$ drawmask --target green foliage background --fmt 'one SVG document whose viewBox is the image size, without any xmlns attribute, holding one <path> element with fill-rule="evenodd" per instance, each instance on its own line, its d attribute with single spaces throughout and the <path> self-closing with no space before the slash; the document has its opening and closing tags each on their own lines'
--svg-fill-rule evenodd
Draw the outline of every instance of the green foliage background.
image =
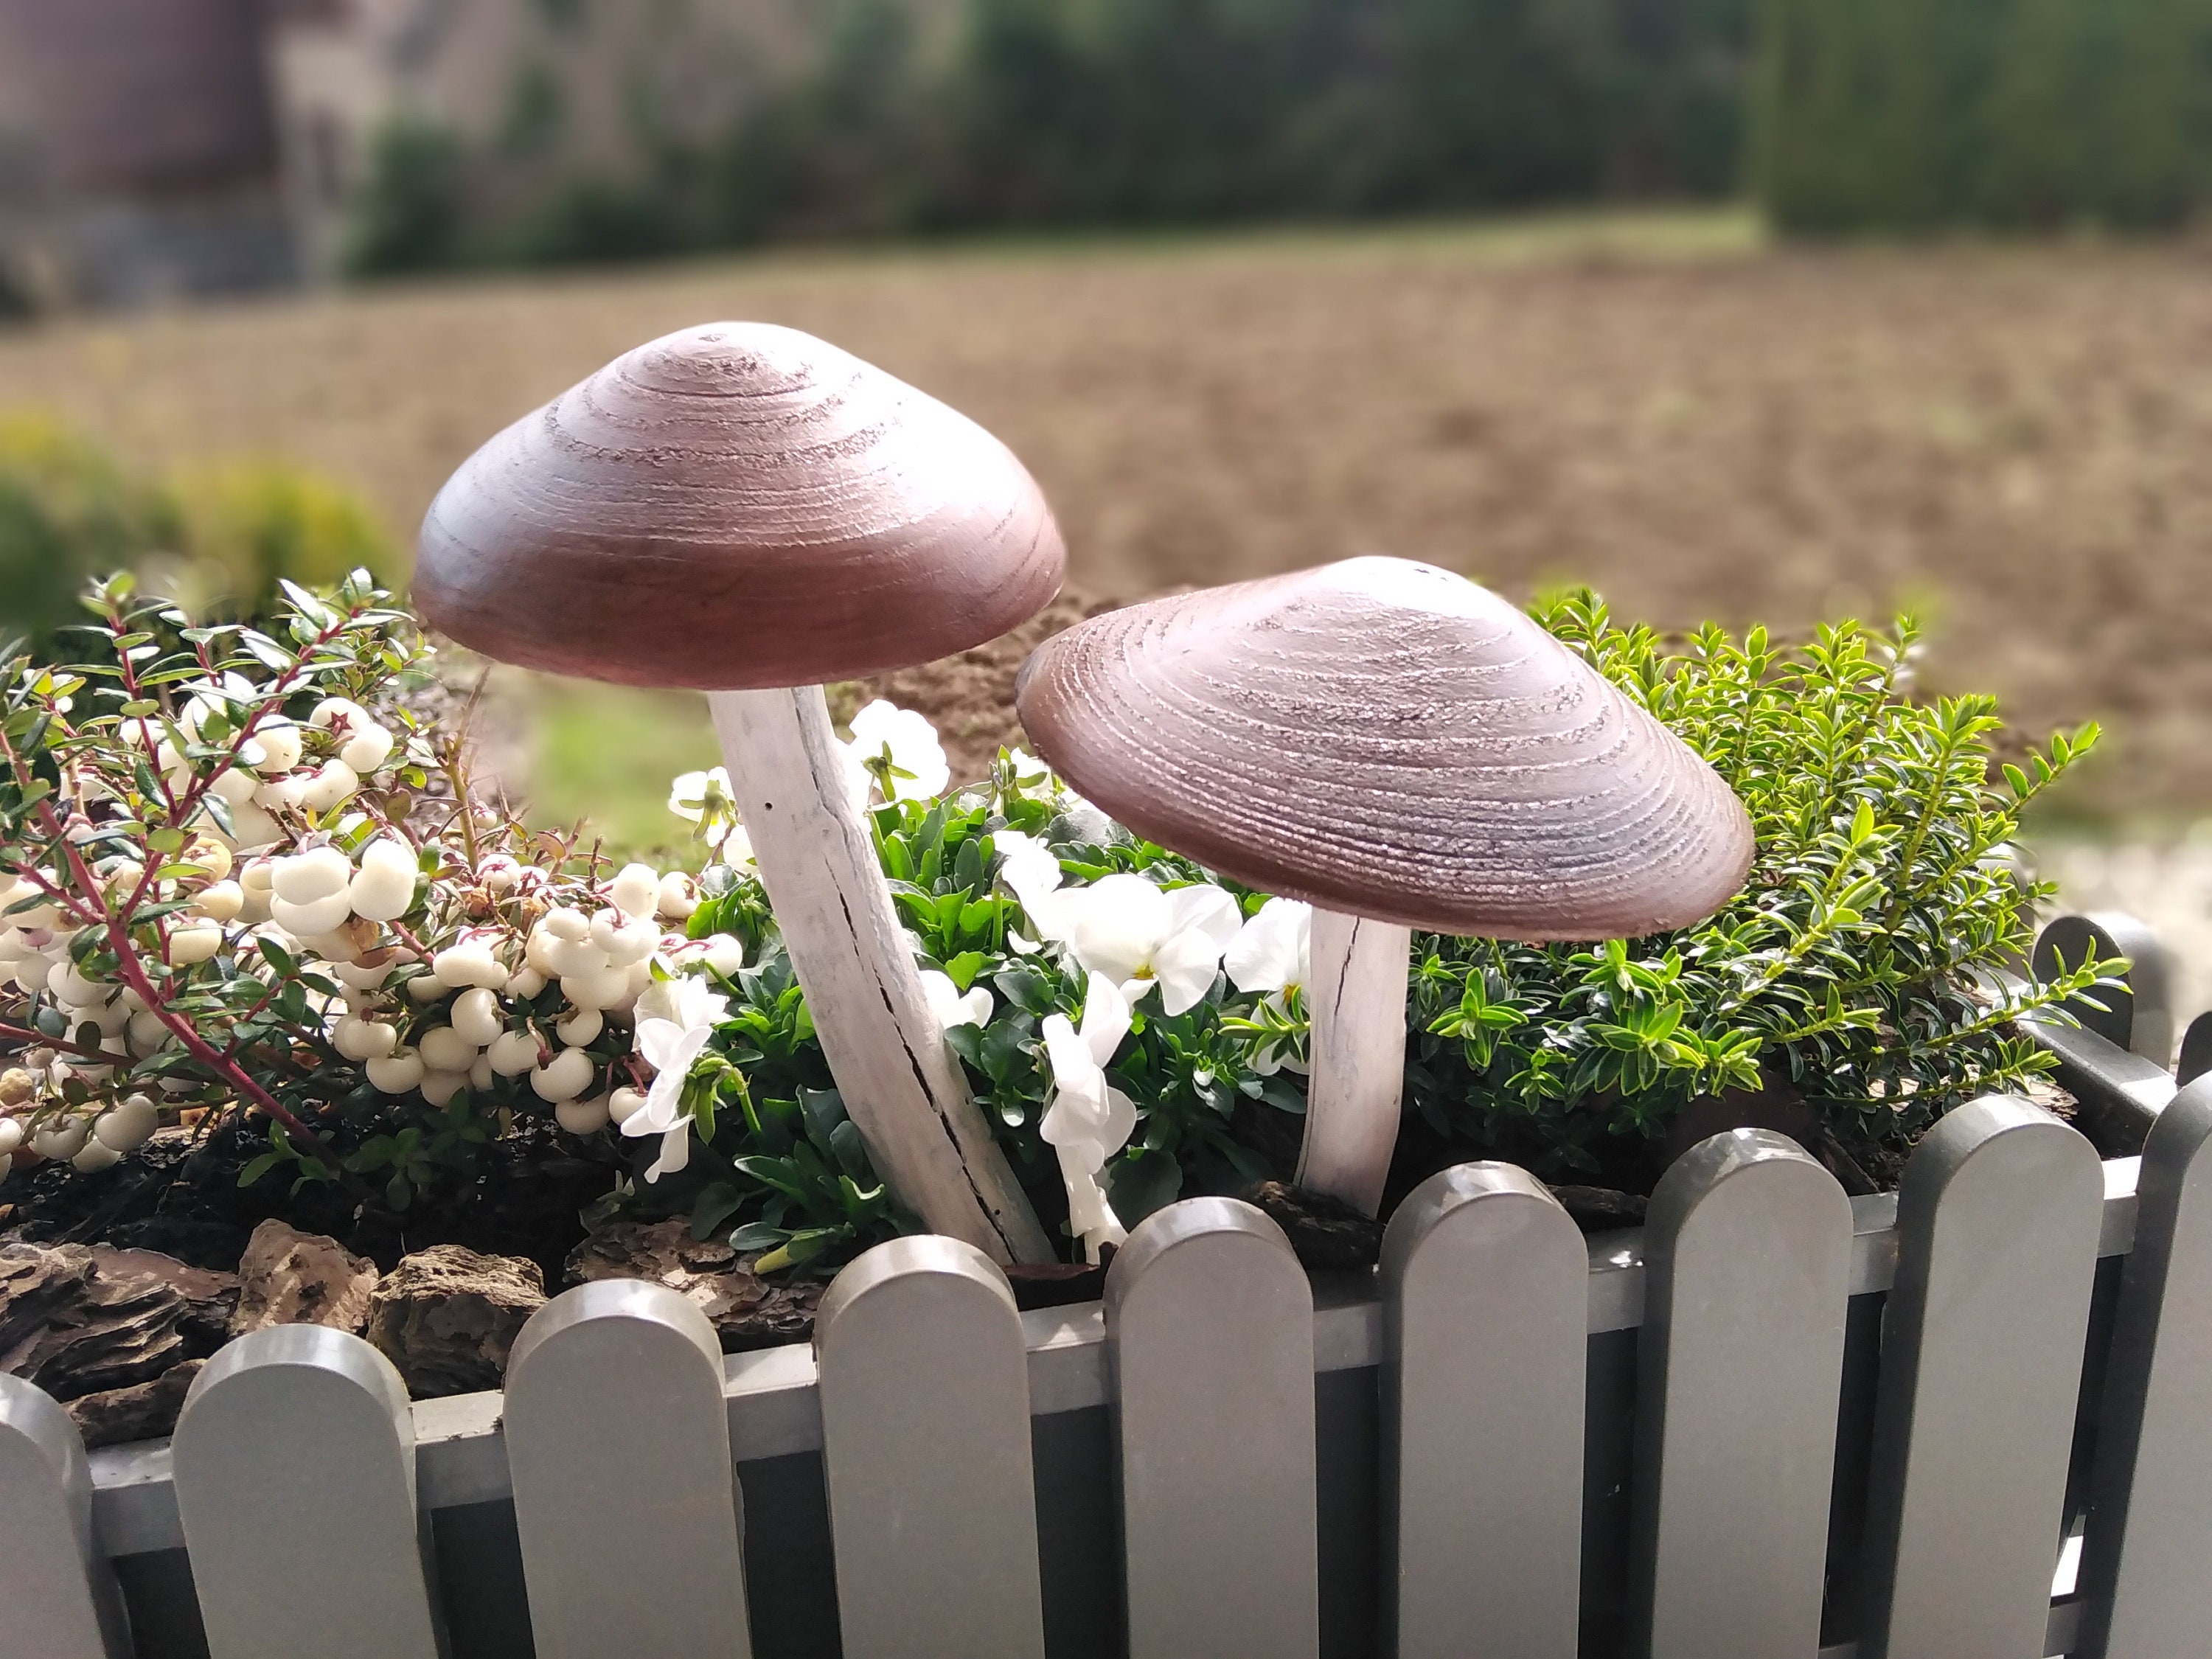
<svg viewBox="0 0 2212 1659">
<path fill-rule="evenodd" d="M 77 597 L 92 579 L 121 569 L 145 571 L 154 585 L 198 613 L 265 614 L 276 601 L 281 579 L 330 587 L 359 568 L 388 579 L 405 565 L 374 510 L 353 489 L 313 471 L 278 461 L 251 459 L 200 464 L 159 478 L 133 473 L 98 447 L 42 414 L 0 412 L 0 635 L 27 637 L 42 651 L 51 648 L 54 629 L 83 620 Z"/>
<path fill-rule="evenodd" d="M 2191 216 L 2212 190 L 2212 0 L 1759 0 L 1756 176 L 1762 202 L 1780 228 L 1802 231 L 1922 230 L 1961 225 L 2029 229 L 2091 222 L 2126 228 L 2170 227 Z"/>
<path fill-rule="evenodd" d="M 1723 197 L 1739 186 L 1750 0 L 965 0 L 952 50 L 933 49 L 905 0 L 829 0 L 815 16 L 820 46 L 811 70 L 756 97 L 725 129 L 696 141 L 668 132 L 644 105 L 633 113 L 638 166 L 622 179 L 560 170 L 561 100 L 520 64 L 507 118 L 484 160 L 512 173 L 526 154 L 545 181 L 521 207 L 494 212 L 471 196 L 468 158 L 451 135 L 411 125 L 386 136 L 358 204 L 351 264 L 360 273 L 402 272 L 453 264 L 611 260 L 784 238 L 985 227 L 1193 223 L 1227 219 L 1455 210 L 1612 198 Z"/>
</svg>

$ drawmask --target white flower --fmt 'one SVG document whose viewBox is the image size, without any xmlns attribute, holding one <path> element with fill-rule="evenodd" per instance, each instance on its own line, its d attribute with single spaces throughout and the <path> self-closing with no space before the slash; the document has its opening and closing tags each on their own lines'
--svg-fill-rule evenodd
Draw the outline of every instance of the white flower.
<svg viewBox="0 0 2212 1659">
<path fill-rule="evenodd" d="M 995 1004 L 990 989 L 977 983 L 963 995 L 949 975 L 937 969 L 921 969 L 920 975 L 928 1007 L 942 1030 L 963 1024 L 980 1026 L 988 1024 Z"/>
<path fill-rule="evenodd" d="M 719 767 L 682 774 L 673 780 L 668 802 L 669 811 L 700 826 L 696 836 L 710 848 L 720 847 L 737 829 L 738 816 L 727 770 Z"/>
<path fill-rule="evenodd" d="M 1108 1159 L 1125 1146 L 1137 1122 L 1133 1103 L 1107 1081 L 1103 1068 L 1132 1025 L 1129 1004 L 1109 978 L 1093 971 L 1089 977 L 1080 1032 L 1061 1014 L 1048 1015 L 1040 1024 L 1054 1078 L 1054 1092 L 1040 1126 L 1041 1137 L 1056 1149 L 1069 1199 L 1071 1230 L 1083 1238 L 1088 1260 L 1097 1261 L 1101 1244 L 1122 1243 L 1126 1236 L 1097 1176 Z"/>
<path fill-rule="evenodd" d="M 726 998 L 714 993 L 702 978 L 690 976 L 667 982 L 672 988 L 656 1006 L 668 1009 L 670 1018 L 640 1016 L 635 1027 L 635 1048 L 657 1071 L 642 1107 L 627 1117 L 621 1126 L 625 1137 L 659 1133 L 663 1140 L 658 1158 L 646 1173 L 648 1182 L 684 1169 L 689 1158 L 690 1118 L 679 1110 L 681 1092 L 690 1069 L 726 1010 Z"/>
<path fill-rule="evenodd" d="M 1019 903 L 1040 940 L 1065 943 L 1072 928 L 1073 917 L 1067 902 L 1075 896 L 1060 891 L 1064 876 L 1058 859 L 1044 843 L 1022 832 L 1002 829 L 994 833 L 993 843 L 1001 860 L 998 879 Z M 1035 944 L 1016 938 L 1017 951 L 1036 949 Z"/>
<path fill-rule="evenodd" d="M 1239 991 L 1266 993 L 1265 1004 L 1280 1013 L 1286 1009 L 1288 991 L 1304 992 L 1310 977 L 1312 906 L 1298 901 L 1272 897 L 1243 925 L 1224 953 L 1223 965 Z M 1286 1065 L 1303 1070 L 1279 1043 L 1267 1040 L 1254 1052 L 1250 1063 L 1255 1073 L 1269 1076 Z"/>
<path fill-rule="evenodd" d="M 1156 982 L 1159 986 L 1164 1010 L 1170 1016 L 1181 1014 L 1201 1000 L 1212 986 L 1223 951 L 1240 929 L 1239 911 L 1234 897 L 1220 888 L 1201 884 L 1165 891 L 1139 875 L 1118 872 L 1070 896 L 1075 911 L 1070 939 L 1076 959 L 1085 969 L 1107 975 L 1119 984 L 1122 995 L 1133 1004 Z"/>
<path fill-rule="evenodd" d="M 1312 906 L 1299 901 L 1272 897 L 1241 928 L 1224 952 L 1224 965 L 1237 988 L 1244 992 L 1279 992 L 1291 988 L 1304 988 L 1309 976 Z"/>
<path fill-rule="evenodd" d="M 857 805 L 866 805 L 872 787 L 881 786 L 889 799 L 932 800 L 944 793 L 950 781 L 950 769 L 934 727 L 925 716 L 915 711 L 901 709 L 884 699 L 877 699 L 862 708 L 852 720 L 853 741 L 846 747 L 849 780 Z"/>
</svg>

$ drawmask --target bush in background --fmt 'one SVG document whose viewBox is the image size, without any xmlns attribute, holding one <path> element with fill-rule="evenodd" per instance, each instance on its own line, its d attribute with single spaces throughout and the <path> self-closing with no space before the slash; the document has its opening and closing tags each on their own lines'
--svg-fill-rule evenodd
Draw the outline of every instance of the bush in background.
<svg viewBox="0 0 2212 1659">
<path fill-rule="evenodd" d="M 125 568 L 145 571 L 151 583 L 200 613 L 264 614 L 275 600 L 282 579 L 331 586 L 357 568 L 392 575 L 404 567 L 395 545 L 368 506 L 348 488 L 312 471 L 275 461 L 234 461 L 182 468 L 159 482 L 133 474 L 100 447 L 47 416 L 0 413 L 0 634 L 27 636 L 46 649 L 57 629 L 83 619 L 76 598 L 95 574 Z"/>
<path fill-rule="evenodd" d="M 2193 215 L 2212 189 L 2212 0 L 1762 0 L 1756 173 L 1761 201 L 1781 228 L 1815 233 L 1950 228 L 2051 228 L 2087 222 L 2130 229 L 2172 227 Z"/>
<path fill-rule="evenodd" d="M 605 159 L 563 161 L 558 100 L 522 65 L 503 133 L 473 151 L 451 135 L 417 125 L 396 126 L 379 146 L 357 208 L 351 269 L 371 275 L 459 264 L 602 262 L 773 240 L 989 227 L 1164 223 L 1455 210 L 1620 198 L 1711 198 L 1738 189 L 1750 0 L 967 0 L 950 40 L 924 27 L 914 0 L 841 0 L 818 9 L 811 67 L 745 100 L 717 130 L 691 139 L 637 112 L 629 167 L 609 177 Z"/>
</svg>

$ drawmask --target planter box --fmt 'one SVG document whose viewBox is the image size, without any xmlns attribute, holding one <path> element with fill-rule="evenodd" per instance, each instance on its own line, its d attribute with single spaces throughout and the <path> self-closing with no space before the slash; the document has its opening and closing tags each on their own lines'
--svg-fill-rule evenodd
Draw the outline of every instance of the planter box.
<svg viewBox="0 0 2212 1659">
<path fill-rule="evenodd" d="M 2212 1475 L 2212 1085 L 2160 1113 L 2143 1157 L 2103 1162 L 2072 1129 L 2021 1103 L 1989 1099 L 1954 1113 L 1920 1149 L 1901 1194 L 1848 1200 L 1810 1158 L 1754 1131 L 1705 1143 L 1669 1172 L 1645 1228 L 1583 1241 L 1543 1189 L 1515 1170 L 1475 1164 L 1434 1179 L 1399 1212 L 1379 1273 L 1310 1279 L 1258 1212 L 1223 1200 L 1188 1200 L 1145 1223 L 1115 1264 L 1105 1304 L 1018 1314 L 994 1268 L 949 1240 L 899 1240 L 851 1265 L 825 1302 L 815 1345 L 724 1358 L 696 1310 L 660 1286 L 602 1282 L 556 1297 L 517 1345 L 506 1393 L 407 1405 L 386 1362 L 355 1339 L 309 1327 L 264 1331 L 227 1348 L 201 1376 L 175 1439 L 84 1455 L 64 1413 L 28 1385 L 0 1378 L 0 1645 L 12 1659 L 213 1654 L 219 1659 L 490 1659 L 494 1656 L 1133 1655 L 1138 1659 L 1357 1654 L 1936 1659 L 2201 1652 L 2212 1621 L 2203 1519 Z M 2077 1036 L 2069 1066 L 2126 1072 L 2123 1048 Z"/>
</svg>

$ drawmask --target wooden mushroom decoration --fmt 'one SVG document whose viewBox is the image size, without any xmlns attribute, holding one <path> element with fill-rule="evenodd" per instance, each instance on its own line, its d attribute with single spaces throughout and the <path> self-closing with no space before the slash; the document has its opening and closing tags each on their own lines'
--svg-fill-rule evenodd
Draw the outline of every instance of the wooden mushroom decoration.
<svg viewBox="0 0 2212 1659">
<path fill-rule="evenodd" d="M 1297 1182 L 1376 1213 L 1397 1133 L 1403 1067 L 1407 958 L 1412 929 L 1535 941 L 1637 937 L 1689 924 L 1720 908 L 1745 880 L 1754 846 L 1749 817 L 1723 781 L 1672 733 L 1508 602 L 1452 573 L 1403 560 L 1367 556 L 1288 575 L 1173 597 L 1096 617 L 1044 642 L 1026 661 L 1017 686 L 1019 716 L 1040 753 L 1085 795 L 1134 830 L 1245 884 L 1314 903 L 1307 1005 L 1311 1017 L 1310 1103 Z"/>
<path fill-rule="evenodd" d="M 1066 560 L 1060 537 L 1038 488 L 1009 449 L 968 418 L 873 367 L 804 333 L 765 324 L 726 323 L 694 327 L 638 347 L 491 439 L 461 466 L 432 503 L 422 529 L 413 593 L 425 619 L 463 643 L 507 663 L 627 684 L 706 690 L 757 865 L 841 1092 L 881 1175 L 933 1231 L 972 1243 L 1001 1262 L 1053 1261 L 1054 1253 L 973 1101 L 932 1017 L 830 724 L 821 684 L 927 661 L 988 641 L 1031 616 L 1058 591 Z"/>
</svg>

